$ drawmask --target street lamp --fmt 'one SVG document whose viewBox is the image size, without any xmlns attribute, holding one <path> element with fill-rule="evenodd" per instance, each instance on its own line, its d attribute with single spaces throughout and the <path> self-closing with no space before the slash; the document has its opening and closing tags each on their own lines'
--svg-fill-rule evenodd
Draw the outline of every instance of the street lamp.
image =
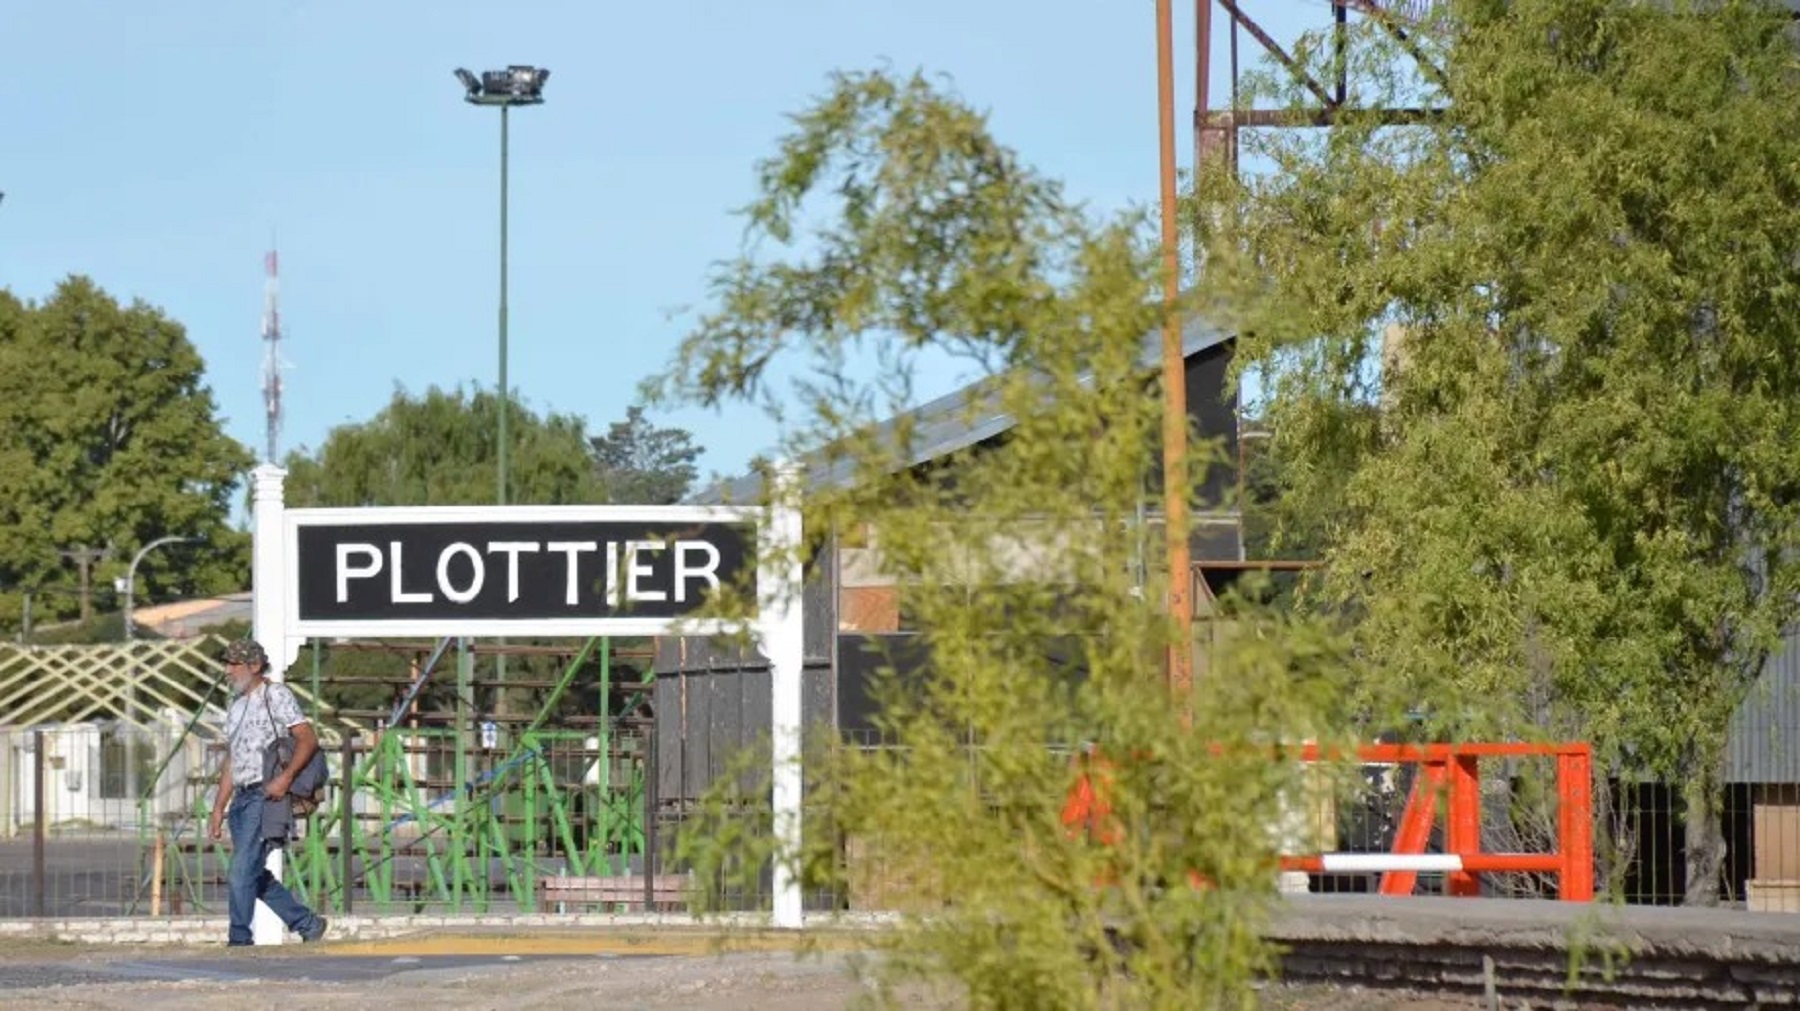
<svg viewBox="0 0 1800 1011">
<path fill-rule="evenodd" d="M 198 542 L 199 538 L 171 535 L 152 541 L 137 552 L 130 563 L 123 584 L 123 604 L 122 613 L 126 644 L 134 642 L 134 626 L 135 572 L 142 559 L 156 548 L 168 544 Z M 126 776 L 128 797 L 138 797 L 138 772 L 140 748 L 140 735 L 134 731 L 128 739 Z M 137 701 L 137 681 L 135 661 L 127 661 L 132 663 L 132 675 L 129 686 L 127 721 L 131 721 L 129 711 L 136 708 Z"/>
<path fill-rule="evenodd" d="M 479 77 L 466 69 L 457 69 L 454 74 L 465 89 L 465 100 L 472 105 L 500 108 L 501 117 L 500 204 L 500 290 L 498 320 L 499 396 L 497 474 L 498 503 L 504 505 L 508 499 L 508 435 L 509 391 L 507 372 L 507 337 L 508 319 L 507 286 L 509 109 L 515 106 L 543 104 L 543 87 L 550 73 L 547 69 L 523 65 L 510 65 L 506 69 L 485 71 Z"/>
<path fill-rule="evenodd" d="M 128 643 L 134 641 L 133 613 L 135 593 L 135 571 L 145 556 L 156 548 L 168 544 L 197 542 L 199 538 L 180 536 L 166 536 L 151 542 L 138 551 L 131 561 L 123 585 L 124 602 L 123 607 L 124 639 Z"/>
</svg>

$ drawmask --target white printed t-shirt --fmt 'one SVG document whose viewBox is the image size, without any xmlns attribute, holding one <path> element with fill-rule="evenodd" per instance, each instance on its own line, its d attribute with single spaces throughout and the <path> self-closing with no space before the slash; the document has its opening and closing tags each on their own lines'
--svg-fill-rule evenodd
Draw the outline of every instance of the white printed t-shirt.
<svg viewBox="0 0 1800 1011">
<path fill-rule="evenodd" d="M 277 737 L 276 723 L 271 721 L 271 715 L 282 727 L 291 728 L 307 721 L 292 690 L 277 682 L 265 681 L 259 687 L 234 699 L 227 712 L 225 726 L 234 788 L 262 783 L 265 748 Z"/>
</svg>

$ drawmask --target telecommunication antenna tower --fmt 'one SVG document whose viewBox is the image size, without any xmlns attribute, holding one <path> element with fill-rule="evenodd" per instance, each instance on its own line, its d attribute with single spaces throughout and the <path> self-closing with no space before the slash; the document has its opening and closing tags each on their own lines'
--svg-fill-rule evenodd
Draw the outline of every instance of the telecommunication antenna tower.
<svg viewBox="0 0 1800 1011">
<path fill-rule="evenodd" d="M 262 338 L 266 344 L 262 388 L 266 414 L 266 437 L 265 462 L 278 463 L 278 444 L 282 415 L 281 395 L 282 391 L 280 344 L 282 333 L 278 299 L 279 294 L 278 253 L 272 248 L 265 256 L 265 304 L 262 322 Z"/>
</svg>

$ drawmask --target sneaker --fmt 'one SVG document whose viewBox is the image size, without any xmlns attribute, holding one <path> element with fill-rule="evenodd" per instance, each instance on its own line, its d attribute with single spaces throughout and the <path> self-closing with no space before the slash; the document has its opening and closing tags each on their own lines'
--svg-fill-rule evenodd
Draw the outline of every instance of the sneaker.
<svg viewBox="0 0 1800 1011">
<path fill-rule="evenodd" d="M 321 941 L 327 929 L 327 921 L 325 917 L 314 916 L 315 926 L 311 931 L 303 931 L 300 935 L 303 942 L 310 943 Z"/>
</svg>

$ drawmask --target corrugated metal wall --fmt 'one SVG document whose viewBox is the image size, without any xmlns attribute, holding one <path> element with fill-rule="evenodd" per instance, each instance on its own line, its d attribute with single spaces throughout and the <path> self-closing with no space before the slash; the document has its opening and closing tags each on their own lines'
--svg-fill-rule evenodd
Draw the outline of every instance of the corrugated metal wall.
<svg viewBox="0 0 1800 1011">
<path fill-rule="evenodd" d="M 657 640 L 654 696 L 656 747 L 657 793 L 660 803 L 678 805 L 698 799 L 739 750 L 767 737 L 771 722 L 771 678 L 767 658 L 754 649 L 740 650 L 723 640 L 706 637 L 663 636 Z M 832 571 L 815 560 L 807 569 L 800 601 L 803 613 L 803 734 L 808 743 L 820 725 L 835 727 L 836 685 L 833 676 L 835 639 Z"/>
<path fill-rule="evenodd" d="M 1787 635 L 1783 648 L 1770 657 L 1763 677 L 1740 706 L 1732 720 L 1726 771 L 1727 783 L 1800 783 L 1800 629 Z"/>
</svg>

